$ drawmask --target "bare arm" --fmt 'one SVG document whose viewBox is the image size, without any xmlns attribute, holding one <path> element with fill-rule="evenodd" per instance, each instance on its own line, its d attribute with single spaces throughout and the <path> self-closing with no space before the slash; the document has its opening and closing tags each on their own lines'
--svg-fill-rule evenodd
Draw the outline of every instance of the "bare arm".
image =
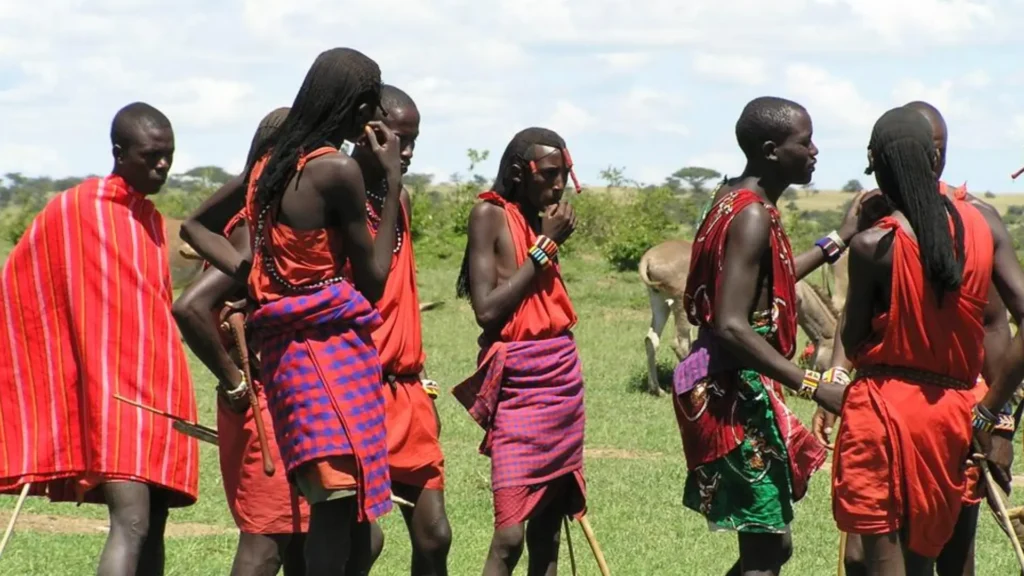
<svg viewBox="0 0 1024 576">
<path fill-rule="evenodd" d="M 486 202 L 480 202 L 471 209 L 468 228 L 468 262 L 470 274 L 470 298 L 477 323 L 486 333 L 499 331 L 510 314 L 514 312 L 529 290 L 538 270 L 532 259 L 527 259 L 506 282 L 498 287 L 498 244 L 500 236 L 507 228 L 504 209 Z"/>
<path fill-rule="evenodd" d="M 230 277 L 240 282 L 245 282 L 252 264 L 251 257 L 244 257 L 222 233 L 229 220 L 245 207 L 244 172 L 223 185 L 181 224 L 180 238 L 193 247 L 195 251 L 214 267 Z"/>
<path fill-rule="evenodd" d="M 881 229 L 870 229 L 854 237 L 851 241 L 848 260 L 850 282 L 844 310 L 841 334 L 837 342 L 837 346 L 842 346 L 843 354 L 848 356 L 847 351 L 856 351 L 872 334 L 873 305 L 880 277 L 883 273 L 880 264 L 879 242 L 888 233 Z"/>
<path fill-rule="evenodd" d="M 240 284 L 219 270 L 211 266 L 177 298 L 172 307 L 172 312 L 183 338 L 188 346 L 219 381 L 228 384 L 230 388 L 236 387 L 241 380 L 239 370 L 223 345 L 212 315 L 213 308 L 228 298 L 244 284 Z M 247 227 L 243 225 L 235 229 L 229 242 L 233 247 L 246 255 L 249 253 L 249 235 Z"/>
<path fill-rule="evenodd" d="M 847 356 L 845 347 L 843 343 L 841 335 L 845 324 L 846 312 L 844 308 L 838 321 L 834 338 L 833 353 L 830 362 L 830 366 L 834 368 L 842 368 L 848 371 L 852 369 L 852 363 Z"/>
<path fill-rule="evenodd" d="M 758 203 L 743 209 L 734 219 L 728 232 L 721 282 L 721 292 L 717 296 L 714 314 L 716 319 L 713 327 L 714 333 L 726 347 L 743 365 L 759 372 L 795 390 L 800 389 L 805 372 L 783 356 L 753 330 L 749 322 L 749 312 L 759 296 L 758 275 L 764 254 L 770 250 L 770 217 L 766 209 Z"/>
<path fill-rule="evenodd" d="M 993 284 L 1005 306 L 1018 324 L 1024 316 L 1024 273 L 1014 252 L 1012 241 L 1006 228 L 995 209 L 986 204 L 975 201 L 973 203 L 983 215 L 991 228 L 994 243 L 993 276 Z M 1024 375 L 1024 338 L 1019 330 L 1002 359 L 992 358 L 992 362 L 999 362 L 994 378 L 989 383 L 990 389 L 980 404 L 997 413 L 1009 401 Z M 986 330 L 986 356 L 988 356 L 989 335 Z M 992 369 L 988 358 L 986 358 L 986 368 Z M 1010 328 L 1006 325 L 1007 335 Z"/>
</svg>

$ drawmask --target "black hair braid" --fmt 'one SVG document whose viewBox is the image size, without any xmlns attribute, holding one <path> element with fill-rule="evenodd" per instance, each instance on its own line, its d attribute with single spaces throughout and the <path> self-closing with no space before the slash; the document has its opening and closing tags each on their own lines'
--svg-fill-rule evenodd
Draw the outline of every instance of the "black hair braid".
<svg viewBox="0 0 1024 576">
<path fill-rule="evenodd" d="M 876 175 L 880 187 L 895 207 L 903 213 L 917 237 L 922 268 L 940 303 L 945 294 L 959 289 L 963 280 L 963 265 L 965 258 L 964 229 L 961 217 L 950 199 L 938 191 L 938 180 L 933 170 L 932 162 L 935 150 L 928 121 L 916 111 L 901 108 L 890 111 L 879 120 L 872 135 L 872 168 Z M 950 234 L 949 217 L 954 225 Z"/>
<path fill-rule="evenodd" d="M 247 162 L 250 171 L 245 178 L 248 187 L 252 166 L 260 159 L 269 154 L 269 158 L 256 183 L 256 212 L 261 213 L 263 208 L 281 197 L 291 179 L 296 173 L 300 156 L 324 145 L 341 147 L 340 134 L 352 121 L 352 115 L 361 104 L 379 105 L 381 88 L 380 69 L 372 59 L 353 49 L 336 48 L 321 53 L 310 68 L 288 114 L 274 138 L 269 138 L 253 150 Z"/>
<path fill-rule="evenodd" d="M 513 175 L 512 170 L 513 166 L 519 165 L 521 169 L 525 169 L 524 163 L 534 159 L 527 157 L 533 146 L 539 145 L 563 150 L 567 147 L 564 139 L 555 132 L 545 128 L 531 127 L 517 133 L 507 146 L 499 162 L 498 172 L 491 188 L 496 194 L 509 201 L 514 201 L 516 189 L 512 180 Z M 456 285 L 456 294 L 458 298 L 468 298 L 470 291 L 469 249 L 468 240 Z"/>
</svg>

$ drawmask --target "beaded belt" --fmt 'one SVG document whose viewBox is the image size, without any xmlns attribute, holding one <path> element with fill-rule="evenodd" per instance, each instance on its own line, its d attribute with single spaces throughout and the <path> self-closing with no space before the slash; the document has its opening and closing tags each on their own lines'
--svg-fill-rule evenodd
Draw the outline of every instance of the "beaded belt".
<svg viewBox="0 0 1024 576">
<path fill-rule="evenodd" d="M 383 381 L 389 385 L 393 390 L 397 388 L 397 383 L 411 383 L 415 382 L 420 383 L 430 398 L 436 398 L 439 394 L 439 388 L 436 382 L 425 378 L 421 379 L 419 374 L 397 374 L 383 373 Z"/>
<path fill-rule="evenodd" d="M 856 378 L 868 377 L 895 378 L 921 384 L 937 386 L 945 389 L 962 390 L 971 390 L 977 385 L 977 381 L 973 380 L 968 382 L 944 375 L 906 367 L 878 364 L 880 365 L 870 365 L 856 368 Z"/>
</svg>

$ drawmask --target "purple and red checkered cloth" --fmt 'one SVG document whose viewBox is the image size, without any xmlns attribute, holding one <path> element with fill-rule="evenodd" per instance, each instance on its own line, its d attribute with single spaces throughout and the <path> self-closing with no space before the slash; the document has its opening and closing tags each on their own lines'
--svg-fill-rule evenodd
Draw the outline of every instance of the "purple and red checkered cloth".
<svg viewBox="0 0 1024 576">
<path fill-rule="evenodd" d="M 251 323 L 260 351 L 263 384 L 282 457 L 289 475 L 304 463 L 333 456 L 352 455 L 356 458 L 360 521 L 371 521 L 391 511 L 391 485 L 387 461 L 385 406 L 380 362 L 371 334 L 383 321 L 376 309 L 346 281 L 309 293 L 287 297 L 262 305 L 252 316 Z"/>
<path fill-rule="evenodd" d="M 541 484 L 582 468 L 585 420 L 582 369 L 575 342 L 570 334 L 546 340 L 495 343 L 482 353 L 477 371 L 453 389 L 453 393 L 474 419 L 486 432 L 480 451 L 492 459 L 492 489 Z"/>
</svg>

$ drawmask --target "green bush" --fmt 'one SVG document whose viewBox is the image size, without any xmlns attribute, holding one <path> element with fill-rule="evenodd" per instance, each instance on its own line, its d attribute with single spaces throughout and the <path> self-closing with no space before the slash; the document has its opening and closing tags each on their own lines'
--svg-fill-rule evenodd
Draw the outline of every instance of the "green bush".
<svg viewBox="0 0 1024 576">
<path fill-rule="evenodd" d="M 619 211 L 617 215 L 606 215 L 612 223 L 612 232 L 603 249 L 604 254 L 609 263 L 618 270 L 623 271 L 636 269 L 643 254 L 650 248 L 685 227 L 693 212 L 679 196 L 667 187 L 660 187 L 647 192 L 640 193 Z"/>
</svg>

